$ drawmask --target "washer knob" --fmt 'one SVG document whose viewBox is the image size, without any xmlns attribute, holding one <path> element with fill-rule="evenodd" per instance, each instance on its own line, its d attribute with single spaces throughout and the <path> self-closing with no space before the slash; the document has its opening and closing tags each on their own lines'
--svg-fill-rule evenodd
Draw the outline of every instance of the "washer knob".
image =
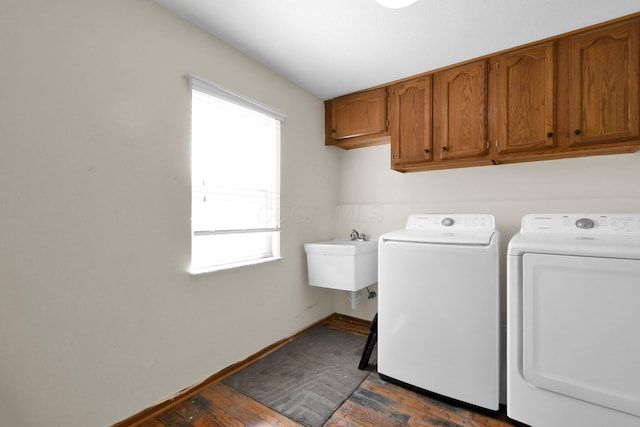
<svg viewBox="0 0 640 427">
<path fill-rule="evenodd" d="M 575 224 L 577 228 L 582 229 L 589 229 L 593 228 L 595 224 L 594 224 L 593 220 L 592 220 L 588 218 L 581 218 L 577 220 Z"/>
<path fill-rule="evenodd" d="M 447 217 L 442 220 L 441 224 L 446 227 L 452 226 L 454 224 L 454 220 L 451 218 Z"/>
</svg>

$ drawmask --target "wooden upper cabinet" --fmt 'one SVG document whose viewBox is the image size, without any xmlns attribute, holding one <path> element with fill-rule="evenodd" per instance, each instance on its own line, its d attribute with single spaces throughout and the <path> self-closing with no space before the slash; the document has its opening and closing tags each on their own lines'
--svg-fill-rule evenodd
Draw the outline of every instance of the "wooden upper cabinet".
<svg viewBox="0 0 640 427">
<path fill-rule="evenodd" d="M 325 102 L 325 117 L 326 145 L 336 145 L 346 148 L 354 148 L 360 146 L 371 145 L 388 142 L 387 88 L 380 88 L 347 95 Z"/>
<path fill-rule="evenodd" d="M 427 162 L 431 161 L 433 152 L 431 135 L 432 123 L 432 77 L 428 75 L 417 79 L 394 85 L 390 89 L 389 113 L 391 138 L 392 168 L 397 169 L 402 169 L 404 165 Z"/>
<path fill-rule="evenodd" d="M 325 144 L 348 149 L 391 142 L 391 168 L 401 172 L 575 157 L 580 156 L 634 152 L 640 148 L 640 12 L 631 16 L 509 50 L 476 60 L 427 73 L 390 84 L 386 87 L 367 90 L 325 101 Z"/>
<path fill-rule="evenodd" d="M 491 59 L 490 84 L 491 89 L 490 96 L 492 114 L 491 127 L 491 139 L 497 156 L 514 153 L 552 148 L 556 146 L 555 80 L 555 42 L 550 42 L 497 56 Z"/>
<path fill-rule="evenodd" d="M 630 22 L 611 26 L 570 37 L 570 78 L 571 84 L 569 98 L 569 145 L 573 147 L 578 146 L 603 143 L 607 144 L 640 138 L 639 120 L 640 35 L 638 19 Z"/>
<path fill-rule="evenodd" d="M 477 161 L 488 160 L 487 164 L 491 163 L 489 157 L 487 124 L 487 60 L 481 60 L 436 73 L 433 78 L 433 139 L 437 157 L 443 161 L 457 161 L 463 159 Z"/>
</svg>

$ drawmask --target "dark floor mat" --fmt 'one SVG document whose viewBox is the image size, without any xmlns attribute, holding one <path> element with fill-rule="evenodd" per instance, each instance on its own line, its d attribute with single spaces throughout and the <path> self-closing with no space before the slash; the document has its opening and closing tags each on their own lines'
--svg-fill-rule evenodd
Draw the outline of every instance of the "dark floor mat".
<svg viewBox="0 0 640 427">
<path fill-rule="evenodd" d="M 366 341 L 366 337 L 353 334 L 323 326 L 316 326 L 289 343 L 230 377 L 224 380 L 225 384 L 243 393 L 276 411 L 308 427 L 320 427 L 353 392 L 369 374 L 372 370 L 359 370 L 358 366 Z M 376 354 L 374 351 L 369 367 L 375 365 Z"/>
</svg>

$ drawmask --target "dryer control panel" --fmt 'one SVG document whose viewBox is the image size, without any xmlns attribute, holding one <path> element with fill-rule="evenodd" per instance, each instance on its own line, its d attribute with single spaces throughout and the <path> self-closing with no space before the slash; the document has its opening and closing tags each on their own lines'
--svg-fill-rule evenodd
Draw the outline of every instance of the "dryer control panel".
<svg viewBox="0 0 640 427">
<path fill-rule="evenodd" d="M 521 233 L 571 234 L 598 235 L 640 235 L 640 214 L 531 214 L 523 217 L 522 224 Z"/>
</svg>

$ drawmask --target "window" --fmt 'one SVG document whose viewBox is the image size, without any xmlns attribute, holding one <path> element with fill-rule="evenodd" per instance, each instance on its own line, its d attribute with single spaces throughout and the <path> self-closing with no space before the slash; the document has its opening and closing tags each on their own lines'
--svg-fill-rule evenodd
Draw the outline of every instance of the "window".
<svg viewBox="0 0 640 427">
<path fill-rule="evenodd" d="M 280 225 L 279 220 L 280 190 L 280 124 L 286 116 L 269 107 L 220 87 L 189 73 L 187 77 L 192 93 L 192 125 L 191 148 L 192 200 L 191 273 L 198 273 L 230 268 L 276 259 L 280 257 Z"/>
</svg>

